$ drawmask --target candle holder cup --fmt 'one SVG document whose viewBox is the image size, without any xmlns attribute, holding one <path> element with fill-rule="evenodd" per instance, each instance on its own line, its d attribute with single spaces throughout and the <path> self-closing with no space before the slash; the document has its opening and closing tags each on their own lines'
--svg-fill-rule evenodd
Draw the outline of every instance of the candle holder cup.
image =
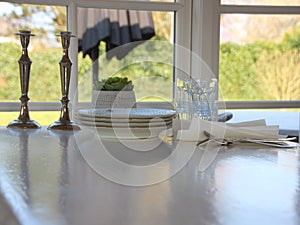
<svg viewBox="0 0 300 225">
<path fill-rule="evenodd" d="M 30 36 L 35 36 L 28 30 L 21 30 L 15 34 L 20 36 L 20 40 L 22 47 L 22 54 L 19 60 L 18 59 L 20 75 L 21 90 L 22 94 L 20 98 L 21 104 L 20 113 L 18 119 L 14 120 L 8 124 L 7 128 L 18 128 L 27 129 L 25 128 L 33 129 L 40 128 L 40 125 L 35 121 L 30 119 L 28 107 L 28 102 L 30 99 L 28 96 L 29 83 L 30 75 L 30 70 L 32 62 L 29 57 L 28 54 L 28 50 L 27 50 L 30 40 Z"/>
<path fill-rule="evenodd" d="M 64 31 L 57 35 L 61 37 L 63 51 L 63 55 L 61 61 L 59 62 L 60 66 L 61 87 L 62 97 L 60 101 L 61 101 L 62 105 L 60 113 L 60 118 L 49 126 L 48 129 L 61 130 L 80 130 L 80 127 L 72 121 L 70 119 L 68 106 L 69 100 L 68 96 L 69 92 L 70 79 L 71 73 L 71 69 L 72 63 L 69 57 L 68 50 L 70 45 L 70 41 L 71 37 L 76 37 L 72 33 L 67 31 Z"/>
</svg>

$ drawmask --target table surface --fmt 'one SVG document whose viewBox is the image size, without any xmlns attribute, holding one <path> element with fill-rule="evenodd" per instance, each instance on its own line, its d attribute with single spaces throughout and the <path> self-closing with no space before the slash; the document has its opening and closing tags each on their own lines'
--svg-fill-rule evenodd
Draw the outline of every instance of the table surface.
<svg viewBox="0 0 300 225">
<path fill-rule="evenodd" d="M 1 127 L 0 135 L 0 224 L 45 225 L 83 225 L 142 225 L 248 225 L 271 224 L 300 225 L 300 162 L 298 149 L 281 149 L 251 145 L 223 147 L 219 151 L 216 158 L 207 170 L 200 172 L 197 170 L 200 159 L 210 152 L 210 148 L 195 149 L 195 143 L 167 142 L 158 143 L 153 140 L 119 142 L 114 140 L 103 140 L 91 130 L 75 132 L 51 132 L 44 128 L 33 132 L 11 130 Z M 113 156 L 121 166 L 112 167 L 109 156 Z M 149 147 L 148 151 L 140 151 L 140 145 L 145 149 Z M 152 151 L 149 146 L 156 146 Z M 176 168 L 181 163 L 183 167 Z M 135 149 L 130 146 L 134 143 Z"/>
</svg>

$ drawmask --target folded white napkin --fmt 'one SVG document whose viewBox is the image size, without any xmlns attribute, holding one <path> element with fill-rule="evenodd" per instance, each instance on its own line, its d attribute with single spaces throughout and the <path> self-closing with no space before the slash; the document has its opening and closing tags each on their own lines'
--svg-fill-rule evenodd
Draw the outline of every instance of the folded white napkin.
<svg viewBox="0 0 300 225">
<path fill-rule="evenodd" d="M 208 138 L 204 133 L 204 130 L 211 135 L 216 138 L 223 138 L 227 139 L 240 138 L 263 139 L 279 139 L 279 126 L 277 125 L 267 126 L 265 120 L 257 120 L 238 123 L 228 123 L 212 121 L 202 120 L 194 117 L 191 121 L 175 120 L 173 121 L 174 127 L 178 129 L 177 134 L 177 140 L 188 141 L 200 141 Z"/>
</svg>

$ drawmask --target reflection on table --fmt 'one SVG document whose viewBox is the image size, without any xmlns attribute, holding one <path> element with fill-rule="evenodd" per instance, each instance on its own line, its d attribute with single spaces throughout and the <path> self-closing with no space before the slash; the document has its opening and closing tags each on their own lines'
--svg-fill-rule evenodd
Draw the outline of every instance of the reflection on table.
<svg viewBox="0 0 300 225">
<path fill-rule="evenodd" d="M 5 128 L 0 128 L 0 193 L 8 207 L 15 215 L 20 224 L 28 225 L 43 224 L 59 225 L 63 224 L 82 225 L 104 224 L 108 225 L 123 224 L 127 225 L 150 224 L 178 225 L 187 224 L 191 225 L 208 224 L 274 224 L 296 225 L 300 223 L 300 162 L 298 149 L 280 149 L 251 145 L 239 145 L 221 149 L 216 159 L 208 169 L 200 174 L 196 167 L 206 150 L 194 149 L 196 143 L 182 142 L 159 142 L 148 140 L 140 141 L 141 146 L 149 146 L 149 151 L 139 151 L 139 144 L 128 141 L 119 141 L 112 139 L 103 139 L 90 131 L 83 130 L 74 133 L 66 132 L 50 132 L 45 127 L 34 133 L 12 133 Z M 132 175 L 129 167 L 111 168 L 107 161 L 98 158 L 103 153 L 103 157 L 109 155 L 125 165 L 130 165 L 135 168 L 145 168 L 156 164 L 143 177 L 127 178 L 136 181 L 153 181 L 149 185 L 131 186 L 117 182 L 115 174 Z M 177 172 L 173 163 L 182 163 L 182 158 L 187 159 L 183 166 Z M 94 154 L 94 161 L 87 159 L 84 151 Z M 155 184 L 155 178 L 161 178 L 171 177 Z M 99 168 L 94 163 L 101 162 Z M 5 203 L 0 202 L 3 209 Z M 142 176 L 137 173 L 133 175 Z M 151 149 L 152 144 L 155 148 Z"/>
</svg>

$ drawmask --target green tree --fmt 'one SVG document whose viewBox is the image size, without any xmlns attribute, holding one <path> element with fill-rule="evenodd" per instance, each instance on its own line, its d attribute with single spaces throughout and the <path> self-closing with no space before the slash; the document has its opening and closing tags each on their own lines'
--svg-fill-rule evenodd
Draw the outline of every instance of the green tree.
<svg viewBox="0 0 300 225">
<path fill-rule="evenodd" d="M 243 46 L 233 43 L 227 43 L 225 44 L 221 44 L 220 51 L 219 80 L 220 86 L 223 96 L 225 96 L 225 100 L 239 100 L 243 99 L 252 100 L 258 97 L 255 91 L 256 82 L 255 75 L 255 71 L 253 66 L 258 57 L 261 50 L 257 45 L 247 45 Z"/>
<path fill-rule="evenodd" d="M 42 49 L 45 45 L 49 45 L 50 36 L 48 35 L 51 33 L 58 33 L 62 30 L 66 30 L 66 7 L 58 6 L 54 6 L 36 5 L 28 4 L 10 3 L 14 6 L 12 11 L 8 11 L 1 16 L 3 21 L 7 24 L 7 29 L 3 30 L 0 34 L 4 36 L 12 38 L 16 38 L 15 33 L 18 30 L 24 29 L 28 29 L 32 31 L 32 33 L 37 34 L 42 37 L 32 40 L 35 44 L 35 47 L 41 46 Z"/>
<path fill-rule="evenodd" d="M 283 49 L 290 49 L 295 48 L 299 50 L 300 50 L 300 28 L 298 28 L 290 32 L 286 32 L 284 35 L 284 37 L 282 43 Z"/>
<path fill-rule="evenodd" d="M 221 45 L 220 54 L 220 72 L 219 76 L 220 80 L 220 87 L 225 100 L 291 100 L 300 99 L 300 73 L 299 68 L 300 64 L 299 48 L 300 38 L 299 31 L 296 30 L 292 32 L 286 33 L 283 41 L 279 43 L 265 42 L 257 42 L 249 44 L 240 45 L 232 43 L 225 43 Z"/>
<path fill-rule="evenodd" d="M 51 25 L 55 28 L 55 32 L 56 31 L 64 30 L 66 25 L 66 9 L 65 7 L 53 6 L 37 5 L 25 4 L 20 4 L 14 3 L 15 8 L 14 9 L 10 14 L 6 14 L 6 16 L 12 19 L 11 22 L 13 27 L 17 29 L 24 28 L 30 28 L 35 16 L 37 15 L 45 21 L 45 17 L 48 17 L 52 21 L 48 24 Z M 39 30 L 40 31 L 46 32 L 42 26 Z M 22 21 L 21 23 L 19 22 Z"/>
<path fill-rule="evenodd" d="M 145 98 L 153 98 L 155 96 L 165 100 L 172 100 L 172 76 L 173 72 L 172 59 L 172 45 L 167 42 L 154 41 L 146 42 L 136 47 L 131 51 L 130 51 L 126 57 L 121 60 L 114 58 L 107 60 L 104 53 L 99 59 L 99 78 L 101 79 L 115 76 L 128 77 L 131 81 L 132 79 L 135 86 L 134 89 L 138 100 L 145 100 Z M 82 71 L 79 75 L 79 100 L 89 101 L 91 97 L 91 86 L 92 88 L 91 80 L 91 64 L 89 58 L 79 59 L 79 70 Z M 83 61 L 89 62 L 89 66 L 85 63 Z M 154 57 L 156 61 L 153 60 Z"/>
<path fill-rule="evenodd" d="M 29 54 L 32 61 L 29 88 L 29 97 L 34 101 L 58 101 L 60 98 L 60 88 L 59 67 L 58 63 L 61 57 L 61 48 L 52 48 L 54 49 L 35 50 L 34 52 L 30 51 Z M 0 68 L 0 97 L 2 101 L 17 101 L 21 94 L 18 61 L 21 54 L 21 48 L 19 44 L 11 43 L 2 43 L 0 46 L 0 61 L 2 66 Z"/>
<path fill-rule="evenodd" d="M 256 72 L 257 88 L 257 92 L 260 93 L 262 99 L 267 100 L 291 100 L 300 99 L 300 57 L 298 49 L 291 49 L 284 52 L 277 50 L 271 52 L 263 51 L 255 65 Z"/>
<path fill-rule="evenodd" d="M 20 90 L 20 85 L 17 61 L 20 55 L 19 56 L 20 48 L 21 47 L 16 44 L 10 43 L 4 43 L 0 44 L 0 53 L 1 51 L 0 58 L 0 92 L 1 100 L 14 100 L 18 99 L 20 94 L 15 90 Z"/>
</svg>

